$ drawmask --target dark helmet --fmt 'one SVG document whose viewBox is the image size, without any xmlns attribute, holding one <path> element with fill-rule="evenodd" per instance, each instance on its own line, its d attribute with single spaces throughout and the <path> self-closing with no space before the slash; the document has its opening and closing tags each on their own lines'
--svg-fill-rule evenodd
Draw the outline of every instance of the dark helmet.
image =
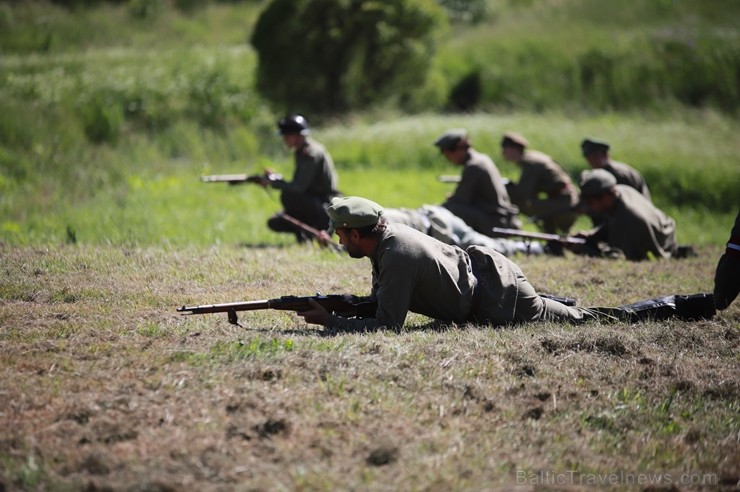
<svg viewBox="0 0 740 492">
<path fill-rule="evenodd" d="M 291 134 L 297 134 L 306 135 L 310 132 L 307 120 L 301 114 L 291 114 L 279 120 L 278 125 L 280 135 Z"/>
</svg>

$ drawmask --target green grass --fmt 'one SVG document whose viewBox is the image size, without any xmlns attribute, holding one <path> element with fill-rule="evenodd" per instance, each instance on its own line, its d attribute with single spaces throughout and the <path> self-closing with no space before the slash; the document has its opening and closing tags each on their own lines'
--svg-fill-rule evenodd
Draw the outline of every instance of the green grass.
<svg viewBox="0 0 740 492">
<path fill-rule="evenodd" d="M 526 134 L 534 147 L 550 153 L 576 178 L 587 165 L 578 153 L 581 138 L 594 134 L 612 141 L 614 157 L 640 169 L 648 180 L 655 202 L 678 221 L 679 241 L 698 244 L 722 244 L 727 240 L 735 209 L 722 207 L 740 187 L 740 174 L 732 160 L 738 146 L 732 136 L 738 129 L 737 122 L 715 113 L 677 112 L 671 120 L 632 115 L 577 116 L 557 113 L 535 116 L 525 114 L 405 117 L 367 123 L 360 120 L 315 129 L 315 137 L 327 145 L 335 159 L 343 193 L 368 197 L 390 207 L 416 207 L 426 203 L 441 203 L 453 186 L 437 182 L 437 175 L 459 172 L 440 156 L 431 142 L 446 128 L 463 126 L 469 129 L 474 147 L 492 155 L 505 177 L 518 179 L 518 169 L 498 156 L 501 133 L 512 128 Z M 67 171 L 59 169 L 21 179 L 6 179 L 1 203 L 4 217 L 0 226 L 0 239 L 10 244 L 44 245 L 74 242 L 91 244 L 184 246 L 190 244 L 285 244 L 289 240 L 266 229 L 265 220 L 280 208 L 279 194 L 250 185 L 232 186 L 200 183 L 199 175 L 239 172 L 258 172 L 269 166 L 289 176 L 293 172 L 290 157 L 275 135 L 270 136 L 273 153 L 254 157 L 254 161 L 238 158 L 240 148 L 248 156 L 253 135 L 241 127 L 225 134 L 206 133 L 207 138 L 198 144 L 196 130 L 184 126 L 179 131 L 189 156 L 173 159 L 159 138 L 133 138 L 116 146 L 84 151 L 78 164 Z M 695 118 L 702 118 L 702 126 L 695 126 Z M 647 120 L 651 132 L 643 130 Z M 588 227 L 583 220 L 578 227 Z"/>
<path fill-rule="evenodd" d="M 710 321 L 564 326 L 547 323 L 498 330 L 471 326 L 431 327 L 422 315 L 410 315 L 405 331 L 328 337 L 290 312 L 260 311 L 241 315 L 242 329 L 228 324 L 225 315 L 178 316 L 177 306 L 322 293 L 366 294 L 370 287 L 370 264 L 314 247 L 301 247 L 265 228 L 265 220 L 280 207 L 277 195 L 250 185 L 236 187 L 198 182 L 201 174 L 257 172 L 268 166 L 290 176 L 291 159 L 275 132 L 276 115 L 251 88 L 256 57 L 244 42 L 263 2 L 213 3 L 189 13 L 166 9 L 146 19 L 133 20 L 129 9 L 142 1 L 69 11 L 46 2 L 0 3 L 0 346 L 0 489 L 94 490 L 124 487 L 148 489 L 479 490 L 527 486 L 584 488 L 592 480 L 619 472 L 667 475 L 679 489 L 682 472 L 701 478 L 704 491 L 738 484 L 738 303 Z M 441 202 L 452 187 L 435 179 L 457 171 L 437 153 L 432 140 L 449 127 L 467 127 L 476 148 L 493 156 L 504 176 L 516 179 L 519 171 L 499 157 L 500 134 L 509 129 L 524 133 L 535 148 L 553 155 L 574 178 L 587 166 L 578 152 L 581 138 L 594 135 L 611 141 L 614 156 L 643 172 L 657 204 L 677 220 L 679 242 L 696 244 L 700 256 L 684 260 L 635 263 L 576 257 L 515 258 L 538 291 L 574 297 L 584 306 L 612 306 L 661 295 L 712 291 L 714 269 L 737 211 L 740 182 L 737 111 L 710 101 L 690 109 L 676 102 L 681 94 L 659 92 L 679 81 L 715 80 L 714 91 L 736 65 L 736 4 L 716 1 L 534 2 L 490 1 L 486 24 L 453 26 L 434 60 L 431 81 L 415 95 L 416 115 L 402 113 L 387 103 L 365 113 L 312 119 L 315 137 L 328 146 L 337 164 L 342 192 L 370 197 L 388 207 L 410 207 Z M 477 112 L 441 115 L 451 87 L 471 70 L 481 68 L 482 98 Z M 582 64 L 616 61 L 622 67 L 586 90 L 576 75 Z M 665 40 L 698 47 L 652 63 Z M 544 471 L 576 474 L 564 485 L 540 482 Z M 629 90 L 643 75 L 661 76 L 644 92 Z M 738 91 L 731 76 L 727 99 Z M 672 68 L 668 60 L 693 61 Z M 574 229 L 589 226 L 583 217 Z"/>
<path fill-rule="evenodd" d="M 413 315 L 403 331 L 326 336 L 293 314 L 274 311 L 242 313 L 243 329 L 228 324 L 225 315 L 179 316 L 174 309 L 183 304 L 252 300 L 317 291 L 365 294 L 370 285 L 370 263 L 307 247 L 131 247 L 82 245 L 36 248 L 0 246 L 0 267 L 12 291 L 32 286 L 38 293 L 31 299 L 2 298 L 0 305 L 0 391 L 9 402 L 0 431 L 0 483 L 8 489 L 40 488 L 62 490 L 134 484 L 141 488 L 239 487 L 333 489 L 408 488 L 458 490 L 511 487 L 523 479 L 539 481 L 541 471 L 571 475 L 576 481 L 622 472 L 656 474 L 678 480 L 684 472 L 703 477 L 705 491 L 736 482 L 740 474 L 733 436 L 738 426 L 738 387 L 735 381 L 740 306 L 734 305 L 711 321 L 583 325 L 529 324 L 511 330 L 458 325 L 432 330 L 423 316 Z M 613 305 L 658 295 L 711 290 L 712 272 L 721 247 L 705 246 L 698 258 L 644 265 L 599 259 L 518 257 L 517 261 L 538 290 L 577 297 L 580 305 Z M 65 289 L 70 293 L 93 291 L 106 294 L 60 301 L 54 296 Z M 619 490 L 634 488 L 620 481 Z"/>
<path fill-rule="evenodd" d="M 79 243 L 136 246 L 156 245 L 285 244 L 287 240 L 264 229 L 265 220 L 278 208 L 277 196 L 252 187 L 230 189 L 197 183 L 201 174 L 260 171 L 267 166 L 291 175 L 290 157 L 273 131 L 278 117 L 252 88 L 256 56 L 244 40 L 263 3 L 215 4 L 189 12 L 166 9 L 144 22 L 133 19 L 127 6 L 105 5 L 73 12 L 43 2 L 3 6 L 0 22 L 11 27 L 0 36 L 0 204 L 0 241 L 15 245 Z M 726 107 L 689 109 L 658 93 L 652 103 L 622 111 L 599 110 L 599 106 L 582 107 L 589 98 L 577 91 L 555 96 L 552 82 L 525 89 L 544 103 L 485 103 L 475 112 L 456 115 L 435 113 L 443 102 L 429 102 L 418 115 L 404 114 L 386 104 L 366 113 L 326 116 L 312 121 L 317 139 L 326 144 L 337 163 L 343 193 L 362 195 L 394 208 L 441 202 L 452 187 L 435 182 L 437 175 L 457 172 L 438 155 L 431 143 L 446 128 L 467 127 L 477 149 L 493 156 L 503 175 L 516 180 L 519 170 L 499 157 L 500 134 L 509 129 L 524 133 L 535 148 L 553 155 L 575 179 L 586 166 L 578 150 L 584 136 L 597 136 L 612 142 L 612 155 L 643 172 L 656 203 L 678 221 L 679 241 L 698 244 L 723 244 L 737 207 L 740 172 L 736 165 L 738 121 Z M 661 33 L 702 40 L 701 47 L 734 49 L 737 35 L 724 2 L 651 2 L 632 0 L 630 9 L 585 0 L 560 3 L 488 2 L 488 19 L 479 26 L 456 25 L 442 42 L 430 86 L 418 90 L 443 96 L 456 79 L 477 63 L 508 78 L 512 95 L 543 78 L 538 71 L 564 73 L 559 65 L 592 49 L 617 50 L 620 57 L 646 39 L 660 38 Z M 43 50 L 33 42 L 52 32 L 51 43 Z M 596 28 L 590 20 L 605 16 L 611 21 Z M 726 36 L 722 44 L 705 34 Z M 484 84 L 483 94 L 497 86 Z M 77 34 L 91 32 L 89 40 Z"/>
</svg>

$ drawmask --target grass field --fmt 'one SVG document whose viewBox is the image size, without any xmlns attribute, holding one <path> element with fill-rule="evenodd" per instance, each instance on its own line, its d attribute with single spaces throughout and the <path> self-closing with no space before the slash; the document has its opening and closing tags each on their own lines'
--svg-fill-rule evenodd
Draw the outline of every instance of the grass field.
<svg viewBox="0 0 740 492">
<path fill-rule="evenodd" d="M 0 3 L 0 491 L 455 490 L 737 490 L 740 485 L 740 301 L 711 320 L 569 325 L 533 324 L 512 328 L 441 326 L 413 313 L 402 331 L 329 336 L 289 312 L 259 311 L 241 315 L 242 328 L 227 324 L 226 315 L 179 316 L 178 306 L 325 293 L 369 293 L 370 262 L 303 245 L 266 229 L 265 220 L 280 208 L 278 195 L 255 187 L 200 183 L 201 174 L 260 172 L 267 166 L 290 176 L 293 162 L 274 130 L 278 114 L 252 88 L 256 55 L 245 42 L 264 1 L 214 2 L 186 13 L 158 0 L 135 0 L 68 9 L 45 1 Z M 610 140 L 614 158 L 638 168 L 645 176 L 657 205 L 677 220 L 678 241 L 695 245 L 700 256 L 683 260 L 632 263 L 576 257 L 515 257 L 538 291 L 577 298 L 581 306 L 613 306 L 658 296 L 712 291 L 714 270 L 738 210 L 740 186 L 737 51 L 736 1 L 515 1 L 487 0 L 489 15 L 480 25 L 458 24 L 445 31 L 428 86 L 419 89 L 419 107 L 406 114 L 387 101 L 368 111 L 311 119 L 315 135 L 333 154 L 343 193 L 365 196 L 391 208 L 440 203 L 453 188 L 436 177 L 459 172 L 441 157 L 431 142 L 447 128 L 467 127 L 475 148 L 492 156 L 504 176 L 517 180 L 518 169 L 500 158 L 499 140 L 506 129 L 524 132 L 534 148 L 553 155 L 575 179 L 586 166 L 578 147 L 586 135 Z M 477 111 L 444 114 L 448 89 L 471 70 L 479 70 L 483 86 Z M 585 88 L 572 79 L 587 61 L 615 69 Z M 683 105 L 680 99 L 705 86 L 715 91 L 705 104 Z M 153 7 L 150 17 L 135 9 Z M 589 227 L 583 217 L 573 229 Z"/>
<path fill-rule="evenodd" d="M 513 329 L 461 326 L 439 327 L 414 314 L 403 331 L 328 336 L 289 313 L 268 310 L 242 314 L 240 329 L 219 315 L 180 317 L 174 309 L 181 305 L 269 298 L 287 294 L 368 292 L 369 263 L 309 247 L 243 248 L 71 246 L 36 248 L 2 246 L 0 250 L 0 269 L 5 280 L 0 287 L 0 396 L 0 485 L 6 490 L 506 490 L 520 484 L 525 489 L 585 489 L 613 482 L 615 490 L 647 489 L 659 479 L 659 490 L 734 490 L 740 478 L 737 438 L 740 403 L 738 360 L 740 306 L 736 303 L 712 321 L 565 325 L 533 324 Z M 593 259 L 521 257 L 517 260 L 538 290 L 576 297 L 581 305 L 614 305 L 659 295 L 709 291 L 719 247 L 704 247 L 698 259 L 642 264 Z"/>
</svg>

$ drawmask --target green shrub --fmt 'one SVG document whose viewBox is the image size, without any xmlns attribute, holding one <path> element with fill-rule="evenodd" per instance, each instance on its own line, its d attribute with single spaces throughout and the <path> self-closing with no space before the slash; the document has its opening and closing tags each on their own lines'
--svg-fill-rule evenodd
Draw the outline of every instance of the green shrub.
<svg viewBox="0 0 740 492">
<path fill-rule="evenodd" d="M 124 118 L 123 111 L 116 95 L 112 94 L 99 93 L 81 102 L 79 110 L 79 115 L 84 132 L 90 141 L 97 144 L 106 143 L 115 144 L 119 137 L 123 126 Z"/>
<path fill-rule="evenodd" d="M 371 2 L 358 0 L 273 0 L 259 17 L 250 41 L 258 53 L 257 87 L 260 92 L 284 111 L 291 110 L 328 113 L 362 108 L 379 103 L 391 97 L 404 99 L 416 87 L 423 84 L 432 52 L 435 31 L 445 22 L 439 7 L 430 0 L 380 0 Z"/>
</svg>

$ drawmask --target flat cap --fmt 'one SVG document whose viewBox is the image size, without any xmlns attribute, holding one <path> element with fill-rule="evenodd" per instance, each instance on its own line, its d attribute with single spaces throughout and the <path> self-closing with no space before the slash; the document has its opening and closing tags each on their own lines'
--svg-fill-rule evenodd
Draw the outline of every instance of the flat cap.
<svg viewBox="0 0 740 492">
<path fill-rule="evenodd" d="M 466 130 L 461 128 L 451 129 L 444 133 L 434 141 L 434 145 L 435 145 L 441 149 L 448 150 L 455 149 L 461 140 L 466 139 L 468 135 Z"/>
<path fill-rule="evenodd" d="M 603 169 L 592 169 L 590 170 L 586 170 L 581 173 L 579 186 L 580 186 L 582 197 L 591 196 L 597 196 L 606 192 L 615 186 L 617 183 L 615 176 Z"/>
<path fill-rule="evenodd" d="M 353 196 L 337 197 L 332 199 L 330 204 L 326 209 L 330 219 L 328 230 L 328 234 L 333 234 L 336 228 L 359 228 L 374 225 L 378 222 L 383 213 L 383 208 L 378 204 L 370 200 L 361 197 Z"/>
<path fill-rule="evenodd" d="M 583 140 L 581 144 L 582 153 L 585 156 L 591 153 L 599 151 L 604 152 L 608 151 L 610 147 L 608 143 L 605 141 L 589 137 Z"/>
<path fill-rule="evenodd" d="M 527 147 L 529 144 L 526 138 L 522 135 L 516 132 L 505 132 L 501 144 L 503 146 L 510 146 L 514 145 L 523 147 Z"/>
</svg>

